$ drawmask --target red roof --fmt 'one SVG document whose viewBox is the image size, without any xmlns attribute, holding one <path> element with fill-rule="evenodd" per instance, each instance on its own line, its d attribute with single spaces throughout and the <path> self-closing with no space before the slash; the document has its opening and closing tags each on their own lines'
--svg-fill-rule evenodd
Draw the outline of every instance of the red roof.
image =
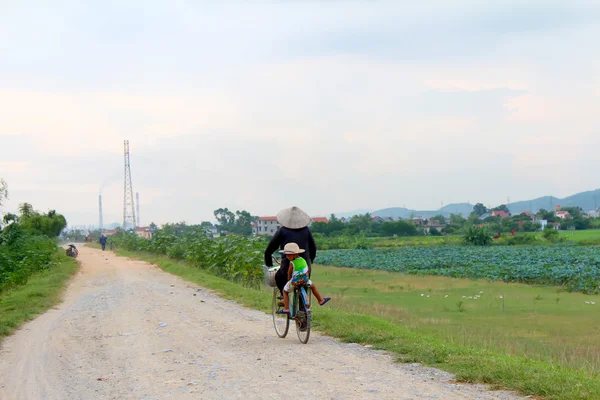
<svg viewBox="0 0 600 400">
<path fill-rule="evenodd" d="M 328 219 L 324 217 L 316 217 L 312 218 L 313 223 L 314 222 L 317 222 L 328 223 Z"/>
<path fill-rule="evenodd" d="M 510 214 L 502 210 L 496 210 L 492 211 L 492 216 L 507 217 L 511 216 L 510 215 Z"/>
<path fill-rule="evenodd" d="M 266 217 L 259 217 L 259 220 L 264 221 L 275 221 L 278 219 L 274 216 L 268 216 Z"/>
<path fill-rule="evenodd" d="M 148 228 L 150 227 L 140 227 L 136 228 L 136 231 L 139 232 L 144 232 L 150 229 Z"/>
</svg>

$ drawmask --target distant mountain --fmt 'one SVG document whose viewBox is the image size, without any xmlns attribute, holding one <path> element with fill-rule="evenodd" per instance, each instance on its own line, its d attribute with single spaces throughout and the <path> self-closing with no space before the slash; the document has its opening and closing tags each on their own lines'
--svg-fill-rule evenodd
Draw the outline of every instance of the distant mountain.
<svg viewBox="0 0 600 400">
<path fill-rule="evenodd" d="M 409 219 L 411 216 L 427 218 L 439 215 L 450 216 L 450 214 L 461 214 L 465 216 L 469 215 L 473 210 L 473 205 L 466 203 L 458 203 L 456 204 L 450 204 L 438 210 L 417 210 L 398 207 L 389 208 L 373 211 L 370 215 L 376 216 Z"/>
<path fill-rule="evenodd" d="M 348 212 L 334 213 L 337 218 L 341 218 L 343 217 L 348 218 L 353 216 L 356 215 L 364 214 L 372 211 L 372 209 L 359 209 L 352 211 Z M 329 217 L 329 215 L 326 216 Z"/>
<path fill-rule="evenodd" d="M 518 214 L 525 211 L 531 211 L 535 213 L 542 209 L 550 210 L 559 205 L 563 207 L 581 207 L 584 211 L 588 211 L 596 209 L 600 206 L 600 189 L 583 192 L 562 199 L 554 196 L 546 196 L 531 200 L 515 202 L 508 205 L 509 210 L 513 214 Z M 472 213 L 474 205 L 469 203 L 456 203 L 449 204 L 438 210 L 419 210 L 409 209 L 402 207 L 394 207 L 371 211 L 363 209 L 350 212 L 336 214 L 337 217 L 349 217 L 358 214 L 363 214 L 367 212 L 374 216 L 398 218 L 408 219 L 412 216 L 426 218 L 441 214 L 445 216 L 452 214 L 461 214 L 466 217 Z"/>
<path fill-rule="evenodd" d="M 538 212 L 541 208 L 548 210 L 554 209 L 558 204 L 562 207 L 580 207 L 585 211 L 589 211 L 597 209 L 600 205 L 600 189 L 595 189 L 597 190 L 582 192 L 562 199 L 552 196 L 547 196 L 527 201 L 523 201 L 511 203 L 508 207 L 512 214 L 517 214 L 526 211 Z"/>
</svg>

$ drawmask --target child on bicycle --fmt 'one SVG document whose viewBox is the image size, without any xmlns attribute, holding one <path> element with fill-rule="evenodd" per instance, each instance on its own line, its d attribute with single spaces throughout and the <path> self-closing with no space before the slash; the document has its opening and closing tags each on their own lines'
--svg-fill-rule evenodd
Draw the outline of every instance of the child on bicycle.
<svg viewBox="0 0 600 400">
<path fill-rule="evenodd" d="M 288 273 L 288 281 L 285 286 L 283 294 L 284 298 L 284 308 L 283 313 L 289 313 L 289 293 L 293 292 L 294 288 L 297 286 L 307 285 L 311 287 L 312 292 L 315 296 L 321 306 L 327 303 L 332 298 L 323 298 L 318 291 L 316 287 L 309 277 L 309 270 L 307 262 L 302 257 L 298 256 L 306 251 L 300 248 L 296 243 L 291 242 L 285 245 L 281 253 L 285 255 L 290 262 Z"/>
</svg>

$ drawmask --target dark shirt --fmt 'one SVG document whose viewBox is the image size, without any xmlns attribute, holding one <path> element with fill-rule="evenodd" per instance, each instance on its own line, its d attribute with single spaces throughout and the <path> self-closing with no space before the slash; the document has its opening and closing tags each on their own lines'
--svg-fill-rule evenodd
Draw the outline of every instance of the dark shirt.
<svg viewBox="0 0 600 400">
<path fill-rule="evenodd" d="M 317 251 L 316 244 L 312 235 L 308 227 L 297 229 L 292 229 L 281 227 L 273 236 L 265 252 L 264 257 L 265 265 L 270 267 L 273 266 L 272 254 L 279 249 L 282 250 L 286 244 L 293 242 L 297 244 L 300 248 L 306 251 L 300 255 L 307 261 L 309 267 L 315 258 Z"/>
<path fill-rule="evenodd" d="M 99 240 L 101 244 L 106 244 L 107 240 L 107 238 L 103 236 L 99 238 L 101 239 Z"/>
</svg>

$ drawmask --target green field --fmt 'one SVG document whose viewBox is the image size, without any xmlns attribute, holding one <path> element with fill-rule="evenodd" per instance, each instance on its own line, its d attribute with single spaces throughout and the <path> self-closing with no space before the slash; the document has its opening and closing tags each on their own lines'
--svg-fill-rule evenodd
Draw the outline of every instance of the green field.
<svg viewBox="0 0 600 400">
<path fill-rule="evenodd" d="M 316 266 L 313 278 L 323 293 L 333 296 L 332 308 L 377 316 L 409 328 L 418 333 L 437 338 L 449 343 L 476 347 L 576 368 L 583 368 L 595 374 L 600 373 L 600 297 L 565 292 L 555 287 L 549 287 L 426 276 L 413 276 L 390 272 Z"/>
<path fill-rule="evenodd" d="M 591 230 L 567 231 L 559 231 L 560 236 L 563 237 L 569 241 L 572 241 L 579 244 L 582 242 L 590 241 L 594 241 L 596 244 L 600 244 L 600 229 L 595 229 Z"/>
<path fill-rule="evenodd" d="M 494 388 L 507 388 L 540 398 L 557 400 L 600 399 L 600 309 L 600 297 L 560 291 L 556 288 L 442 277 L 412 276 L 389 272 L 329 267 L 315 265 L 313 278 L 323 294 L 334 299 L 325 307 L 314 307 L 314 328 L 346 342 L 360 343 L 395 353 L 401 362 L 419 362 L 453 372 L 459 382 L 479 382 L 491 384 Z M 248 306 L 270 312 L 271 289 L 257 290 L 224 280 L 187 263 L 153 255 L 119 250 L 120 255 L 140 258 L 157 264 L 164 270 L 217 291 L 220 295 Z"/>
<path fill-rule="evenodd" d="M 31 275 L 26 284 L 12 288 L 0 294 L 0 340 L 13 332 L 22 324 L 33 319 L 59 302 L 66 284 L 72 275 L 76 272 L 78 265 L 74 259 L 66 257 L 63 250 L 56 254 L 55 263 L 51 268 L 36 272 Z"/>
</svg>

